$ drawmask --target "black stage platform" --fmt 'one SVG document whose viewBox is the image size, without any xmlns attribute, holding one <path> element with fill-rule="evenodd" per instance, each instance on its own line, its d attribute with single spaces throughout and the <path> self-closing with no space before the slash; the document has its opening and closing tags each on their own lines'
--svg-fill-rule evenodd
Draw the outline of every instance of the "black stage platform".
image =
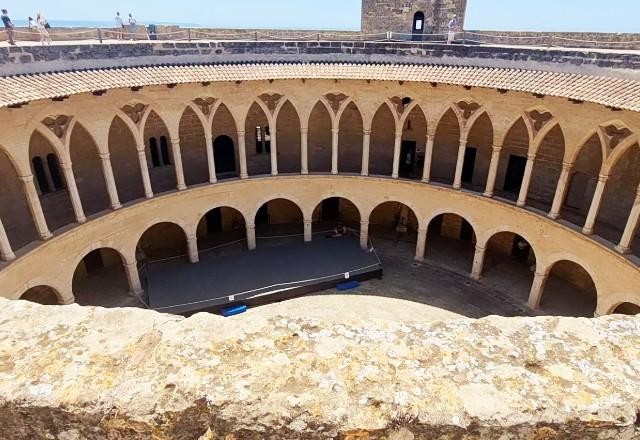
<svg viewBox="0 0 640 440">
<path fill-rule="evenodd" d="M 382 267 L 376 253 L 360 249 L 359 239 L 349 236 L 333 238 L 314 237 L 314 241 L 307 243 L 303 242 L 272 247 L 266 247 L 229 256 L 201 255 L 199 264 L 190 264 L 181 259 L 149 264 L 147 279 L 147 290 L 149 298 L 149 307 L 161 312 L 181 314 L 197 311 L 218 309 L 220 305 L 241 302 L 250 304 L 267 300 L 278 300 L 332 287 L 347 280 L 362 280 L 382 276 Z"/>
</svg>

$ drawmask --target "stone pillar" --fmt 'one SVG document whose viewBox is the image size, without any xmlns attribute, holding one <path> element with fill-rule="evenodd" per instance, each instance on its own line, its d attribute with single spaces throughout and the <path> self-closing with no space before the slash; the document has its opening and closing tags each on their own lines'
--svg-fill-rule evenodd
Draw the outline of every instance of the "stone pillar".
<svg viewBox="0 0 640 440">
<path fill-rule="evenodd" d="M 78 223 L 82 223 L 86 222 L 86 218 L 83 209 L 72 168 L 72 163 L 62 162 L 61 161 L 60 165 L 63 171 L 75 216 Z"/>
<path fill-rule="evenodd" d="M 270 151 L 271 151 L 270 155 L 271 161 L 271 176 L 278 176 L 277 146 L 277 135 L 274 124 L 274 128 L 271 132 Z"/>
<path fill-rule="evenodd" d="M 535 310 L 539 309 L 540 304 L 545 285 L 548 278 L 548 273 L 540 273 L 536 270 L 529 297 L 528 304 L 530 308 Z"/>
<path fill-rule="evenodd" d="M 461 189 L 461 184 L 462 174 L 466 149 L 467 141 L 466 139 L 461 139 L 459 146 L 456 166 L 454 178 L 453 188 L 457 190 Z"/>
<path fill-rule="evenodd" d="M 0 220 L 0 259 L 6 261 L 10 261 L 15 259 L 15 255 L 12 249 L 7 235 L 1 219 Z"/>
<path fill-rule="evenodd" d="M 176 178 L 177 188 L 179 191 L 187 188 L 185 182 L 181 154 L 180 142 L 179 138 L 171 139 L 171 147 L 174 161 L 174 165 L 176 174 Z"/>
<path fill-rule="evenodd" d="M 392 178 L 397 179 L 399 175 L 400 151 L 401 147 L 402 134 L 401 130 L 398 134 L 398 129 L 396 129 L 396 133 L 395 137 L 394 148 L 393 163 Z"/>
<path fill-rule="evenodd" d="M 486 248 L 476 245 L 474 257 L 473 261 L 473 265 L 471 274 L 471 278 L 475 280 L 479 280 L 482 274 L 485 256 L 486 252 Z"/>
<path fill-rule="evenodd" d="M 249 250 L 255 250 L 256 248 L 256 241 L 255 224 L 248 224 L 246 229 L 247 237 L 247 246 Z"/>
<path fill-rule="evenodd" d="M 548 217 L 552 219 L 556 219 L 559 217 L 561 208 L 564 203 L 568 186 L 569 181 L 569 177 L 573 164 L 563 162 L 562 169 L 558 182 L 551 209 L 548 215 Z"/>
<path fill-rule="evenodd" d="M 339 128 L 332 128 L 332 163 L 331 174 L 336 175 L 338 174 L 338 169 L 339 147 Z"/>
<path fill-rule="evenodd" d="M 192 234 L 187 234 L 188 255 L 190 263 L 195 263 L 199 262 L 199 254 L 197 241 L 197 237 L 196 232 Z"/>
<path fill-rule="evenodd" d="M 152 198 L 154 194 L 153 193 L 150 178 L 146 155 L 145 150 L 145 146 L 145 144 L 137 145 L 138 156 L 140 169 L 144 188 L 145 196 L 148 199 Z"/>
<path fill-rule="evenodd" d="M 521 207 L 525 206 L 527 197 L 532 175 L 533 168 L 535 161 L 535 154 L 528 154 L 527 161 L 521 186 L 519 196 L 517 202 L 517 206 Z"/>
<path fill-rule="evenodd" d="M 52 237 L 52 235 L 47 225 L 46 221 L 34 182 L 32 174 L 25 176 L 19 176 L 19 179 L 22 181 L 23 187 L 27 201 L 36 229 L 41 240 L 46 240 Z"/>
<path fill-rule="evenodd" d="M 134 296 L 141 295 L 143 291 L 137 265 L 137 261 L 132 263 L 127 263 L 124 265 L 127 278 L 130 290 L 130 294 Z"/>
<path fill-rule="evenodd" d="M 494 145 L 492 148 L 492 152 L 490 164 L 486 186 L 484 196 L 493 198 L 497 174 L 502 147 L 498 145 Z"/>
<path fill-rule="evenodd" d="M 615 247 L 617 251 L 624 254 L 628 253 L 636 231 L 638 227 L 640 216 L 640 185 L 637 190 L 636 195 L 628 220 L 623 234 L 619 244 Z"/>
<path fill-rule="evenodd" d="M 306 127 L 301 127 L 301 174 L 306 175 L 309 173 L 308 167 L 308 127 L 304 126 Z"/>
<path fill-rule="evenodd" d="M 244 179 L 248 178 L 246 149 L 245 132 L 241 130 L 237 131 L 238 145 L 238 150 L 240 166 L 240 178 Z"/>
<path fill-rule="evenodd" d="M 420 228 L 418 231 L 418 235 L 417 239 L 415 261 L 424 261 L 425 253 L 426 249 L 427 229 L 425 228 Z"/>
<path fill-rule="evenodd" d="M 104 176 L 108 194 L 110 199 L 111 208 L 115 210 L 121 207 L 118 194 L 114 176 L 112 166 L 110 159 L 110 153 L 102 153 L 98 156 L 100 156 Z"/>
<path fill-rule="evenodd" d="M 367 250 L 368 248 L 368 236 L 369 222 L 367 221 L 361 221 L 360 224 L 360 244 L 362 249 Z"/>
<path fill-rule="evenodd" d="M 363 129 L 363 142 L 362 157 L 361 176 L 369 176 L 369 163 L 370 149 L 371 129 Z"/>
<path fill-rule="evenodd" d="M 307 242 L 311 242 L 312 240 L 312 220 L 310 219 L 305 219 L 304 222 L 304 241 Z"/>
<path fill-rule="evenodd" d="M 587 217 L 583 229 L 583 233 L 587 235 L 593 234 L 595 224 L 601 205 L 605 187 L 606 187 L 606 183 L 609 177 L 608 175 L 599 175 L 598 181 L 593 197 Z"/>
<path fill-rule="evenodd" d="M 215 163 L 212 134 L 205 134 L 206 140 L 206 150 L 208 167 L 209 177 L 209 182 L 213 184 L 217 182 Z"/>
<path fill-rule="evenodd" d="M 425 156 L 423 172 L 422 182 L 426 183 L 430 183 L 430 176 L 432 160 L 433 155 L 434 141 L 435 136 L 431 133 L 427 133 L 426 141 Z"/>
</svg>

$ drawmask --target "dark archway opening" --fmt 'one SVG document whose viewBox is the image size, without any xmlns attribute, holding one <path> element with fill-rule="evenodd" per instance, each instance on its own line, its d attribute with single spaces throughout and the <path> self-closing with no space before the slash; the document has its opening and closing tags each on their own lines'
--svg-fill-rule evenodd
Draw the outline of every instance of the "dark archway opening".
<svg viewBox="0 0 640 440">
<path fill-rule="evenodd" d="M 42 285 L 40 286 L 36 286 L 29 289 L 24 293 L 22 295 L 20 299 L 44 305 L 56 305 L 60 304 L 57 293 L 54 289 L 49 286 Z"/>
<path fill-rule="evenodd" d="M 412 30 L 412 41 L 422 41 L 425 27 L 425 14 L 421 11 L 419 11 L 414 14 Z"/>
<path fill-rule="evenodd" d="M 316 206 L 312 216 L 313 222 L 313 230 L 314 234 L 333 230 L 340 224 L 344 226 L 347 230 L 360 231 L 360 214 L 358 208 L 349 200 L 339 197 L 332 197 L 324 200 Z"/>
<path fill-rule="evenodd" d="M 303 216 L 302 210 L 292 201 L 280 198 L 272 200 L 262 205 L 258 211 L 255 218 L 257 246 L 286 244 L 303 240 L 304 229 Z"/>
<path fill-rule="evenodd" d="M 236 159 L 234 143 L 232 138 L 225 135 L 217 136 L 213 143 L 215 167 L 216 167 L 216 175 L 218 179 L 222 179 L 234 177 L 237 175 L 236 168 Z"/>
<path fill-rule="evenodd" d="M 185 233 L 181 227 L 174 223 L 163 222 L 154 225 L 147 229 L 138 241 L 137 250 L 137 257 L 139 261 L 148 262 L 153 262 L 159 260 L 169 259 L 187 256 L 187 245 Z"/>
<path fill-rule="evenodd" d="M 617 306 L 613 312 L 613 314 L 626 315 L 636 315 L 640 314 L 640 306 L 636 304 L 627 302 L 626 302 Z"/>
<path fill-rule="evenodd" d="M 197 229 L 197 233 L 198 247 L 201 254 L 210 253 L 218 255 L 226 255 L 244 250 L 246 247 L 245 243 L 246 235 L 246 224 L 243 216 L 238 210 L 228 207 L 217 207 L 207 212 L 199 221 Z"/>
<path fill-rule="evenodd" d="M 562 260 L 554 264 L 550 272 L 542 294 L 540 306 L 541 311 L 550 315 L 580 317 L 593 317 L 597 306 L 597 291 L 593 280 L 589 274 L 582 266 L 567 260 Z"/>
<path fill-rule="evenodd" d="M 469 222 L 459 215 L 446 213 L 435 217 L 429 224 L 427 232 L 426 249 L 425 257 L 429 260 L 461 272 L 468 273 L 471 271 L 475 250 L 476 236 L 473 228 Z"/>
</svg>

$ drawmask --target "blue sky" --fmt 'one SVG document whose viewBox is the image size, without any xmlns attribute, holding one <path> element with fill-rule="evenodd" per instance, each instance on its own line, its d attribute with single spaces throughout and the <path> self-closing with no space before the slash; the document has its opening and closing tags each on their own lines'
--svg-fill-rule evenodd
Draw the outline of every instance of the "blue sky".
<svg viewBox="0 0 640 440">
<path fill-rule="evenodd" d="M 193 23 L 214 27 L 249 28 L 332 29 L 359 29 L 361 0 L 172 0 L 110 0 L 106 2 L 88 2 L 84 0 L 58 0 L 54 3 L 50 0 L 3 0 L 2 5 L 10 10 L 10 14 L 16 22 L 41 10 L 54 26 L 57 19 L 110 21 L 117 9 L 123 14 L 132 12 L 140 23 L 158 22 Z M 611 0 L 607 2 L 600 0 L 468 0 L 466 29 L 505 30 L 530 30 L 640 32 L 640 0 Z"/>
</svg>

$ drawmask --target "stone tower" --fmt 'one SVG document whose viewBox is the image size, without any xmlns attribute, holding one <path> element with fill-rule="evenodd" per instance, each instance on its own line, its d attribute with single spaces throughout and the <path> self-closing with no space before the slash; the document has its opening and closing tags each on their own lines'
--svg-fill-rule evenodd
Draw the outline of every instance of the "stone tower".
<svg viewBox="0 0 640 440">
<path fill-rule="evenodd" d="M 446 32 L 448 22 L 455 13 L 458 17 L 460 30 L 463 26 L 467 0 L 362 0 L 362 20 L 361 24 L 362 32 L 368 34 L 383 33 L 390 31 L 407 34 L 406 38 L 410 40 L 412 35 Z"/>
</svg>

